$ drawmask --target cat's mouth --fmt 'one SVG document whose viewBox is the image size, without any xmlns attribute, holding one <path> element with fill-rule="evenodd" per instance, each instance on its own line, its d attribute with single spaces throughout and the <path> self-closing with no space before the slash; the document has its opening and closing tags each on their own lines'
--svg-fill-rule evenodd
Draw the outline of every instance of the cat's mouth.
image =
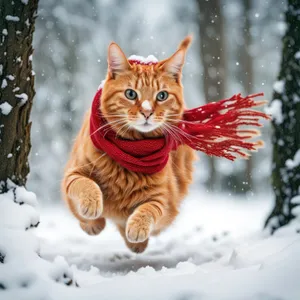
<svg viewBox="0 0 300 300">
<path fill-rule="evenodd" d="M 135 129 L 137 131 L 143 133 L 147 133 L 153 131 L 161 126 L 162 123 L 155 120 L 152 114 L 149 116 L 142 116 L 138 117 L 135 121 L 131 122 L 131 127 Z"/>
<path fill-rule="evenodd" d="M 143 132 L 144 133 L 153 131 L 159 127 L 160 125 L 161 124 L 150 123 L 147 121 L 146 121 L 142 124 L 135 124 L 131 126 L 136 130 L 140 132 Z"/>
</svg>

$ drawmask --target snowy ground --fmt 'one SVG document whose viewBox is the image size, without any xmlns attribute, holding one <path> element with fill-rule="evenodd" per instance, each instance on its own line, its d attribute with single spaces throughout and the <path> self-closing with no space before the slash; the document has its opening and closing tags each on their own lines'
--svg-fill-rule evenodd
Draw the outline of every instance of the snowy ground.
<svg viewBox="0 0 300 300">
<path fill-rule="evenodd" d="M 257 231 L 262 228 L 264 219 L 270 203 L 261 199 L 255 200 L 242 200 L 229 197 L 225 198 L 217 195 L 204 194 L 195 190 L 190 195 L 184 202 L 179 218 L 168 230 L 156 238 L 151 238 L 148 248 L 143 254 L 133 254 L 126 247 L 115 227 L 110 223 L 99 236 L 89 236 L 81 230 L 76 220 L 65 207 L 43 208 L 41 216 L 41 223 L 36 232 L 42 242 L 41 255 L 50 260 L 59 255 L 64 256 L 69 263 L 73 264 L 82 270 L 87 270 L 92 266 L 98 268 L 101 275 L 106 277 L 118 275 L 122 276 L 130 271 L 136 271 L 143 267 L 149 266 L 160 271 L 162 267 L 173 268 L 180 262 L 188 261 L 198 265 L 220 257 L 226 249 L 232 250 L 233 237 L 243 236 L 252 231 Z M 81 280 L 80 271 L 76 278 L 80 286 L 86 285 Z M 102 279 L 96 276 L 95 281 Z"/>
<path fill-rule="evenodd" d="M 9 289 L 8 277 L 17 280 L 24 277 L 24 269 L 34 274 L 23 255 L 16 263 L 6 252 L 9 259 L 4 259 L 4 264 L 0 264 L 0 299 L 10 300 L 15 299 L 111 299 L 141 299 L 210 300 L 214 299 L 243 300 L 300 300 L 300 285 L 299 281 L 300 267 L 300 239 L 294 230 L 283 229 L 271 238 L 260 230 L 271 205 L 270 196 L 251 197 L 248 199 L 217 195 L 211 195 L 199 190 L 192 190 L 182 208 L 181 215 L 173 226 L 157 238 L 153 238 L 146 252 L 142 254 L 132 254 L 125 246 L 114 226 L 110 224 L 99 236 L 91 237 L 82 232 L 77 222 L 63 206 L 41 208 L 40 226 L 32 231 L 39 237 L 31 243 L 40 243 L 35 246 L 40 256 L 50 262 L 37 258 L 31 267 L 37 270 L 46 269 L 45 274 L 50 274 L 58 283 L 50 281 L 47 276 L 32 280 L 36 284 L 30 284 L 27 289 L 13 285 Z M 23 236 L 19 241 L 19 248 L 29 248 Z M 72 286 L 66 286 L 61 282 L 67 282 L 69 277 L 73 279 Z M 1 292 L 1 279 L 8 288 Z"/>
</svg>

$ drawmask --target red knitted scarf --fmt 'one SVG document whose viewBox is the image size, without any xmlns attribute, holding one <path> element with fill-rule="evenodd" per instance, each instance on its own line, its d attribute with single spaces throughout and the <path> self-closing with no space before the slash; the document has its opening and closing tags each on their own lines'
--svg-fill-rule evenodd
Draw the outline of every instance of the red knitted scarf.
<svg viewBox="0 0 300 300">
<path fill-rule="evenodd" d="M 177 126 L 179 130 L 176 130 L 180 137 L 180 141 L 176 140 L 170 135 L 158 138 L 150 138 L 139 140 L 128 140 L 117 137 L 115 132 L 106 124 L 107 122 L 101 115 L 100 109 L 102 89 L 99 89 L 94 98 L 92 106 L 90 121 L 90 136 L 93 143 L 96 148 L 103 151 L 122 166 L 131 171 L 152 174 L 161 171 L 167 163 L 169 157 L 170 151 L 174 150 L 181 144 L 185 144 L 192 148 L 203 152 L 211 156 L 225 157 L 230 160 L 234 160 L 239 156 L 246 158 L 248 154 L 242 150 L 248 150 L 253 151 L 263 145 L 262 141 L 253 142 L 248 140 L 259 134 L 258 130 L 241 128 L 240 126 L 247 125 L 261 127 L 259 121 L 261 118 L 270 119 L 270 117 L 264 113 L 259 111 L 248 109 L 259 106 L 266 102 L 260 101 L 255 102 L 252 98 L 263 95 L 262 93 L 248 96 L 244 98 L 239 94 L 227 99 L 207 104 L 193 109 L 185 110 L 182 120 Z M 142 62 L 130 60 L 130 63 L 140 63 Z"/>
</svg>

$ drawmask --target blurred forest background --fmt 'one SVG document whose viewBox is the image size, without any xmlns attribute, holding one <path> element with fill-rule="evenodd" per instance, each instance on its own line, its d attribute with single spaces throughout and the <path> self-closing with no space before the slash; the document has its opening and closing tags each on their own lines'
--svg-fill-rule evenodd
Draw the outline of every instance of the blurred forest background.
<svg viewBox="0 0 300 300">
<path fill-rule="evenodd" d="M 266 99 L 271 100 L 274 82 L 280 65 L 281 45 L 281 38 L 285 30 L 284 15 L 285 1 L 269 0 L 191 0 L 187 1 L 159 0 L 150 1 L 146 0 L 133 1 L 127 0 L 41 0 L 39 4 L 39 17 L 36 22 L 36 31 L 34 37 L 34 68 L 36 75 L 36 96 L 33 107 L 32 118 L 33 123 L 32 132 L 31 173 L 28 185 L 43 202 L 60 202 L 60 179 L 74 138 L 81 124 L 83 115 L 90 105 L 98 86 L 105 76 L 107 66 L 106 57 L 108 44 L 112 41 L 117 42 L 128 56 L 134 54 L 146 56 L 153 53 L 159 60 L 168 57 L 175 51 L 179 42 L 189 33 L 194 33 L 194 42 L 188 54 L 184 72 L 183 82 L 185 89 L 185 98 L 188 107 L 198 106 L 207 102 L 229 97 L 240 92 L 244 94 L 264 92 Z M 263 137 L 267 146 L 248 161 L 229 162 L 223 159 L 211 159 L 201 154 L 196 169 L 195 185 L 214 191 L 227 191 L 231 194 L 236 193 L 260 193 L 270 189 L 271 157 L 271 126 L 267 123 L 263 130 Z"/>
</svg>

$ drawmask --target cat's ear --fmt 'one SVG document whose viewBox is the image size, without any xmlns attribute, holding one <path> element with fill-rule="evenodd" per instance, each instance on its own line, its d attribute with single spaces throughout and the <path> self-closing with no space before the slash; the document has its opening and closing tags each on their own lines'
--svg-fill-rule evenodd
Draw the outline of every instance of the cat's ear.
<svg viewBox="0 0 300 300">
<path fill-rule="evenodd" d="M 111 77 L 115 77 L 115 75 L 117 75 L 125 71 L 130 69 L 130 65 L 125 55 L 119 46 L 115 43 L 111 43 L 108 48 L 108 73 Z"/>
<path fill-rule="evenodd" d="M 181 42 L 178 47 L 178 50 L 182 49 L 183 50 L 187 51 L 190 46 L 191 42 L 192 44 L 193 36 L 191 35 L 189 35 L 185 37 Z"/>
<path fill-rule="evenodd" d="M 173 77 L 177 79 L 180 78 L 180 77 L 185 60 L 186 53 L 192 41 L 192 37 L 193 36 L 189 35 L 181 42 L 179 46 L 177 51 L 169 58 L 164 61 L 161 67 L 164 71 L 168 73 Z"/>
</svg>

